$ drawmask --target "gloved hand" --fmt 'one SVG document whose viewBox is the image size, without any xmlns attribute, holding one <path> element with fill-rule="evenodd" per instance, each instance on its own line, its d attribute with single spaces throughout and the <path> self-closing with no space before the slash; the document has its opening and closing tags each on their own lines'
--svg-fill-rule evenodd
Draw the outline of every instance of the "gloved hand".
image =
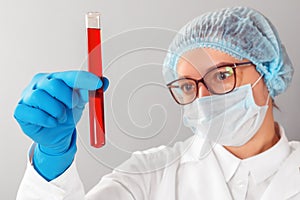
<svg viewBox="0 0 300 200">
<path fill-rule="evenodd" d="M 108 79 L 104 78 L 102 80 L 94 74 L 84 71 L 67 71 L 48 74 L 37 74 L 32 80 L 28 87 L 22 92 L 22 97 L 17 106 L 14 113 L 15 118 L 21 127 L 24 133 L 30 137 L 37 144 L 34 150 L 33 163 L 37 172 L 47 180 L 52 180 L 62 174 L 72 163 L 76 152 L 76 125 L 81 117 L 83 109 L 88 100 L 88 90 L 95 90 L 103 87 L 105 91 L 108 86 Z"/>
</svg>

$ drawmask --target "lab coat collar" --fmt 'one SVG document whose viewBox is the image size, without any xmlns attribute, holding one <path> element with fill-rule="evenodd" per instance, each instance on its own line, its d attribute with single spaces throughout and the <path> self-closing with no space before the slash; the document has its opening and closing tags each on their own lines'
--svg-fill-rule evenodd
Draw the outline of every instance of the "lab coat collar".
<svg viewBox="0 0 300 200">
<path fill-rule="evenodd" d="M 222 145 L 216 145 L 214 149 L 215 154 L 223 172 L 227 183 L 233 176 L 242 162 L 246 166 L 250 172 L 256 183 L 259 183 L 265 180 L 277 171 L 283 161 L 287 158 L 291 151 L 286 137 L 283 129 L 280 125 L 280 140 L 272 147 L 266 151 L 262 153 L 252 157 L 242 160 L 238 158 L 225 149 Z"/>
<path fill-rule="evenodd" d="M 228 187 L 226 183 L 221 169 L 216 158 L 212 152 L 213 147 L 202 138 L 196 135 L 186 140 L 183 146 L 185 148 L 183 152 L 182 156 L 180 160 L 181 166 L 177 172 L 179 177 L 185 177 L 177 180 L 177 188 L 179 188 L 178 195 L 178 199 L 191 199 L 192 196 L 195 199 L 221 199 L 232 200 L 232 198 Z"/>
<path fill-rule="evenodd" d="M 270 184 L 264 193 L 261 199 L 263 200 L 278 199 L 291 199 L 289 198 L 299 199 L 300 195 L 300 142 L 295 143 L 291 142 L 289 144 L 290 154 L 282 163 L 272 179 Z M 222 181 L 223 174 L 227 182 L 231 178 L 241 161 L 226 150 L 220 145 L 216 145 L 213 149 L 213 152 L 209 153 L 205 158 L 200 166 L 198 171 L 204 173 L 201 174 L 202 180 L 206 178 L 211 180 L 211 176 L 218 176 L 219 178 L 217 182 L 213 184 L 214 188 L 209 188 L 210 184 L 206 187 L 206 191 L 214 191 L 215 184 L 219 184 L 220 191 L 225 199 L 230 199 L 230 193 L 226 185 L 226 181 Z M 200 153 L 205 143 L 203 139 L 196 135 L 194 135 L 185 141 L 183 147 L 183 154 L 180 160 L 181 163 L 185 163 L 197 161 L 200 161 Z M 218 162 L 223 160 L 216 156 L 216 152 L 217 148 L 223 150 L 224 160 L 227 161 L 225 165 L 229 166 L 232 164 L 231 170 L 227 171 L 231 173 L 224 172 L 228 170 L 223 170 L 225 162 L 218 165 Z M 281 129 L 281 138 L 275 146 L 275 150 L 272 153 L 277 153 L 277 148 L 282 148 L 281 145 L 286 146 L 286 137 L 282 128 Z M 264 172 L 268 173 L 267 170 L 257 172 L 255 168 L 253 171 L 253 176 L 260 176 Z M 256 161 L 261 160 L 259 157 L 255 162 L 257 165 Z M 232 159 L 225 159 L 226 156 Z M 208 170 L 208 174 L 203 171 Z M 198 177 L 194 173 L 192 176 Z M 181 185 L 186 185 L 189 183 L 184 183 Z M 277 155 L 275 155 L 275 160 L 277 159 Z M 206 198 L 210 200 L 215 198 Z M 260 167 L 263 163 L 259 163 Z M 264 176 L 269 177 L 269 174 Z M 267 151 L 272 149 L 273 147 Z"/>
<path fill-rule="evenodd" d="M 280 140 L 272 147 L 266 151 L 263 152 L 255 156 L 242 160 L 242 162 L 247 165 L 253 178 L 256 183 L 259 183 L 265 180 L 277 171 L 281 165 L 291 153 L 291 149 L 290 147 L 283 128 L 282 126 L 279 126 Z"/>
<path fill-rule="evenodd" d="M 233 176 L 237 170 L 240 164 L 241 160 L 232 154 L 228 151 L 221 145 L 216 145 L 214 149 L 215 156 L 216 156 L 220 166 L 224 175 L 225 180 L 228 184 L 229 181 Z"/>
</svg>

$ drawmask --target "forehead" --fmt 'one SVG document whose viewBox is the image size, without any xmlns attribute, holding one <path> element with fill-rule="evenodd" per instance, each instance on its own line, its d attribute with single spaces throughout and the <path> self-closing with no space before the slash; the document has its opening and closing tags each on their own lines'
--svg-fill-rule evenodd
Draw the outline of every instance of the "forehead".
<svg viewBox="0 0 300 200">
<path fill-rule="evenodd" d="M 210 48 L 198 48 L 185 52 L 179 59 L 177 65 L 177 72 L 179 76 L 188 76 L 196 78 L 198 78 L 202 75 L 203 75 L 209 70 L 217 66 L 221 63 L 236 63 L 241 61 L 221 51 Z"/>
</svg>

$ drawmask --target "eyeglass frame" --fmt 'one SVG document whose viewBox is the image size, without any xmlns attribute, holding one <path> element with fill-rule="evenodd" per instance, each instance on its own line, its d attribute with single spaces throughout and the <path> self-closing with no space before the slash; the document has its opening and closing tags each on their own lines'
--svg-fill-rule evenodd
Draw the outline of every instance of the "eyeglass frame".
<svg viewBox="0 0 300 200">
<path fill-rule="evenodd" d="M 198 97 L 199 91 L 199 83 L 201 82 L 210 93 L 216 95 L 222 95 L 227 94 L 231 92 L 235 89 L 236 85 L 236 69 L 238 66 L 251 65 L 255 65 L 250 61 L 247 62 L 223 64 L 212 69 L 206 72 L 202 78 L 197 80 L 189 77 L 185 77 L 174 80 L 167 84 L 167 86 L 174 100 L 180 105 L 186 105 L 192 103 Z M 209 89 L 204 81 L 205 76 L 212 71 L 219 68 L 226 67 L 226 66 L 232 68 L 234 73 L 234 84 L 232 89 L 224 93 L 215 93 L 209 90 Z M 175 96 L 172 91 L 171 87 L 173 83 L 185 79 L 190 80 L 195 82 L 196 84 L 196 94 L 194 98 L 190 102 L 186 103 L 180 103 Z"/>
</svg>

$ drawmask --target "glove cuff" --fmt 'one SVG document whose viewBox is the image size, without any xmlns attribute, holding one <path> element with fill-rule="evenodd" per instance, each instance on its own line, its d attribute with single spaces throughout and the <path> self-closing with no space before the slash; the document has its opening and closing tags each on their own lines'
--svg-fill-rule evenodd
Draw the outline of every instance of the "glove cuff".
<svg viewBox="0 0 300 200">
<path fill-rule="evenodd" d="M 66 151 L 56 155 L 52 155 L 47 153 L 42 150 L 40 145 L 38 143 L 35 148 L 33 158 L 33 165 L 36 171 L 43 177 L 48 181 L 50 181 L 56 178 L 62 174 L 72 163 L 74 159 L 76 151 L 77 151 L 76 142 L 76 130 L 75 128 L 72 136 L 71 141 L 69 148 Z"/>
</svg>

